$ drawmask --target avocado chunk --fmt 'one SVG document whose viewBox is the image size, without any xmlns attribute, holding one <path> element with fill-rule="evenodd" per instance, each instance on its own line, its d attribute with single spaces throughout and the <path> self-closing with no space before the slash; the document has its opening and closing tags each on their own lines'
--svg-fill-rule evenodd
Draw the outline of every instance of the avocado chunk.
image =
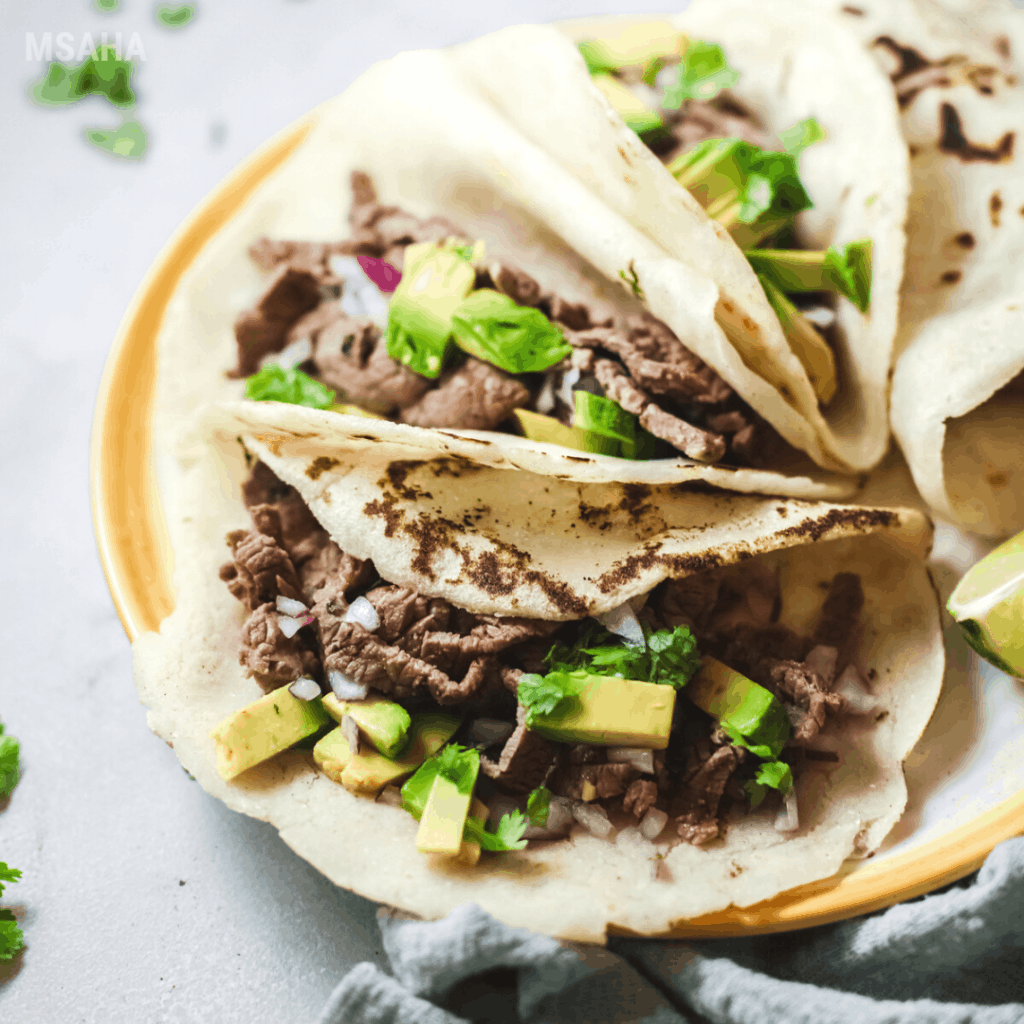
<svg viewBox="0 0 1024 1024">
<path fill-rule="evenodd" d="M 604 72 L 591 75 L 594 83 L 611 103 L 628 127 L 639 135 L 658 130 L 664 127 L 663 119 L 657 111 L 651 109 L 626 86 L 621 81 L 610 74 Z"/>
<path fill-rule="evenodd" d="M 676 695 L 675 687 L 607 676 L 582 675 L 576 693 L 567 697 L 551 712 L 533 714 L 528 727 L 549 739 L 561 742 L 663 749 L 668 746 Z"/>
<path fill-rule="evenodd" d="M 227 781 L 249 768 L 290 747 L 316 732 L 332 720 L 323 707 L 321 698 L 307 701 L 294 697 L 286 686 L 267 694 L 223 720 L 210 734 L 216 742 L 218 772 Z"/>
<path fill-rule="evenodd" d="M 559 445 L 581 451 L 613 455 L 617 455 L 621 444 L 614 438 L 608 437 L 582 427 L 568 427 L 553 417 L 522 409 L 515 409 L 514 414 L 519 423 L 525 437 L 535 441 Z"/>
<path fill-rule="evenodd" d="M 403 275 L 390 301 L 387 335 L 387 350 L 389 355 L 415 372 L 432 378 L 438 376 L 450 347 L 452 328 L 452 315 L 473 289 L 477 273 L 471 259 L 473 252 L 466 253 L 452 248 L 443 248 L 432 242 L 412 244 L 406 248 Z"/>
<path fill-rule="evenodd" d="M 771 692 L 710 656 L 704 655 L 699 673 L 687 685 L 685 694 L 693 703 L 716 719 L 733 740 L 761 757 L 777 758 L 791 733 L 791 726 L 784 707 Z"/>
<path fill-rule="evenodd" d="M 454 765 L 449 769 L 439 762 L 421 818 L 416 841 L 417 850 L 422 853 L 436 853 L 452 856 L 458 855 L 462 849 L 463 834 L 473 797 L 473 790 L 479 771 L 479 753 L 474 750 L 468 750 L 451 759 Z"/>
<path fill-rule="evenodd" d="M 324 708 L 333 719 L 340 723 L 343 716 L 347 714 L 355 721 L 360 730 L 381 754 L 389 758 L 396 758 L 405 745 L 411 722 L 409 713 L 400 705 L 385 698 L 373 697 L 358 701 L 343 701 L 332 693 L 323 698 Z"/>
<path fill-rule="evenodd" d="M 376 793 L 386 785 L 411 773 L 443 746 L 460 726 L 460 718 L 439 713 L 427 712 L 411 716 L 411 724 L 407 735 L 408 745 L 400 757 L 390 758 L 375 752 L 353 754 L 340 728 L 332 730 L 315 745 L 313 752 L 314 760 L 329 777 L 353 791 L 363 793 Z"/>
</svg>

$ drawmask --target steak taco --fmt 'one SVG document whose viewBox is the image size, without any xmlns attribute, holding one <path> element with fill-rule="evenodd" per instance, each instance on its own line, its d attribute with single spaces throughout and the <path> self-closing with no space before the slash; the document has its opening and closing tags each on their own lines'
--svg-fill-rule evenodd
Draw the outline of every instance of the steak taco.
<svg viewBox="0 0 1024 1024">
<path fill-rule="evenodd" d="M 734 240 L 672 177 L 655 154 L 611 111 L 572 42 L 556 29 L 526 28 L 505 31 L 446 51 L 403 54 L 370 70 L 345 93 L 314 111 L 310 132 L 185 271 L 160 334 L 161 415 L 173 429 L 210 399 L 233 395 L 319 406 L 322 418 L 375 415 L 405 425 L 410 445 L 421 431 L 491 432 L 506 464 L 541 473 L 656 483 L 697 479 L 738 490 L 828 498 L 850 493 L 854 483 L 823 479 L 813 470 L 862 471 L 878 461 L 886 445 L 885 389 L 900 263 L 905 171 L 891 91 L 868 57 L 849 47 L 864 87 L 851 94 L 842 60 L 821 67 L 827 90 L 800 79 L 805 101 L 777 91 L 759 98 L 757 122 L 774 140 L 783 120 L 817 117 L 828 136 L 807 149 L 796 176 L 794 156 L 782 153 L 813 216 L 773 204 L 774 232 L 761 237 L 760 277 Z M 860 245 L 829 264 L 799 270 L 817 291 L 786 298 L 787 261 L 764 246 L 808 224 L 828 243 Z M 872 124 L 871 162 L 860 162 L 841 198 L 833 184 L 848 154 L 868 140 L 852 126 Z M 763 29 L 772 38 L 786 35 L 779 19 Z"/>
<path fill-rule="evenodd" d="M 151 724 L 205 789 L 235 809 L 272 822 L 292 848 L 341 886 L 432 919 L 471 899 L 505 922 L 569 938 L 601 942 L 611 926 L 646 935 L 729 905 L 747 906 L 836 871 L 845 858 L 873 852 L 902 812 L 907 794 L 900 766 L 927 723 L 939 693 L 944 659 L 936 600 L 923 561 L 932 531 L 921 513 L 745 495 L 693 483 L 649 485 L 611 481 L 582 482 L 495 466 L 466 440 L 465 452 L 410 447 L 397 425 L 369 420 L 362 436 L 299 406 L 240 402 L 212 411 L 164 490 L 168 529 L 175 556 L 176 611 L 135 646 L 136 676 Z"/>
</svg>

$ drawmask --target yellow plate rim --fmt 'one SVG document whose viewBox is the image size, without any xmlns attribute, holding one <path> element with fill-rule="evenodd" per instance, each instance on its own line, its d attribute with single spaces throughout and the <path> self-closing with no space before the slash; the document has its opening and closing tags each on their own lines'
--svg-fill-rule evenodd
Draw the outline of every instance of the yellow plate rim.
<svg viewBox="0 0 1024 1024">
<path fill-rule="evenodd" d="M 158 255 L 135 294 L 116 335 L 101 382 L 93 421 L 90 456 L 91 504 L 99 556 L 118 615 L 130 640 L 155 629 L 174 607 L 170 565 L 150 447 L 156 371 L 155 343 L 166 307 L 180 277 L 201 248 L 308 133 L 314 121 L 309 114 L 281 131 L 225 178 L 191 214 Z M 848 863 L 838 875 L 790 890 L 752 907 L 729 909 L 680 923 L 670 932 L 671 937 L 696 938 L 778 932 L 826 924 L 877 910 L 957 880 L 977 869 L 994 846 L 1024 830 L 1024 790 L 942 836 L 877 862 Z M 613 926 L 612 933 L 630 934 Z"/>
</svg>

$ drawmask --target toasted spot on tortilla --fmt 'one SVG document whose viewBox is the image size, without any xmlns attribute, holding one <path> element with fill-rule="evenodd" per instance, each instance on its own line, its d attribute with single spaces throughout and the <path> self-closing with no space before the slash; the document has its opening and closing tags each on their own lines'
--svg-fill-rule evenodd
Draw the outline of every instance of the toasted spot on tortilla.
<svg viewBox="0 0 1024 1024">
<path fill-rule="evenodd" d="M 622 147 L 618 147 L 618 151 L 624 162 L 631 166 L 632 164 L 628 156 L 625 151 Z"/>
<path fill-rule="evenodd" d="M 893 527 L 899 523 L 899 517 L 897 512 L 880 509 L 839 508 L 830 510 L 819 518 L 807 520 L 778 532 L 777 537 L 792 537 L 817 541 L 834 530 L 846 526 L 858 530 Z"/>
<path fill-rule="evenodd" d="M 842 12 L 853 16 L 863 17 L 865 13 L 863 9 L 849 5 L 844 5 L 841 9 Z"/>
<path fill-rule="evenodd" d="M 941 151 L 955 155 L 964 162 L 981 161 L 1001 163 L 1012 159 L 1015 133 L 1011 131 L 1004 134 L 997 145 L 993 147 L 986 147 L 970 143 L 964 133 L 959 113 L 950 103 L 944 102 L 940 109 L 941 135 L 939 145 Z"/>
<path fill-rule="evenodd" d="M 776 507 L 776 511 L 780 518 L 788 518 L 788 511 L 787 506 L 781 505 Z"/>
<path fill-rule="evenodd" d="M 405 512 L 395 508 L 395 500 L 393 496 L 387 496 L 384 501 L 374 500 L 367 503 L 363 509 L 365 515 L 373 517 L 382 517 L 385 521 L 384 535 L 389 538 L 393 537 L 398 526 L 403 522 Z"/>
<path fill-rule="evenodd" d="M 432 494 L 415 485 L 406 485 L 405 480 L 411 472 L 425 465 L 425 460 L 398 460 L 388 464 L 385 470 L 385 478 L 381 478 L 378 482 L 378 486 L 385 488 L 389 482 L 401 498 L 410 501 L 421 499 L 432 500 Z"/>
<path fill-rule="evenodd" d="M 992 192 L 989 202 L 990 221 L 994 227 L 998 227 L 1000 223 L 1000 215 L 1003 203 L 999 190 Z"/>
<path fill-rule="evenodd" d="M 634 524 L 647 512 L 653 509 L 653 505 L 644 503 L 651 493 L 651 488 L 643 484 L 625 484 L 623 488 L 624 494 L 618 507 L 627 513 Z"/>
<path fill-rule="evenodd" d="M 438 433 L 444 436 L 458 440 L 471 442 L 486 446 L 492 445 L 492 442 L 489 440 L 461 435 L 455 434 L 445 431 L 438 431 Z"/>
<path fill-rule="evenodd" d="M 305 472 L 306 476 L 315 481 L 324 473 L 332 469 L 340 464 L 338 459 L 328 456 L 318 456 L 307 468 Z"/>
<path fill-rule="evenodd" d="M 962 271 L 954 269 L 944 272 L 941 276 L 940 283 L 945 284 L 956 284 L 962 278 Z"/>
<path fill-rule="evenodd" d="M 958 245 L 966 249 L 974 248 L 975 242 L 975 236 L 970 232 L 966 231 L 960 233 L 954 237 L 953 241 Z M 1022 208 L 1022 215 L 1024 215 L 1024 208 Z"/>
<path fill-rule="evenodd" d="M 985 475 L 986 482 L 994 489 L 999 489 L 1006 486 L 1008 482 L 1008 477 L 1006 473 L 1001 471 L 993 471 Z"/>
</svg>

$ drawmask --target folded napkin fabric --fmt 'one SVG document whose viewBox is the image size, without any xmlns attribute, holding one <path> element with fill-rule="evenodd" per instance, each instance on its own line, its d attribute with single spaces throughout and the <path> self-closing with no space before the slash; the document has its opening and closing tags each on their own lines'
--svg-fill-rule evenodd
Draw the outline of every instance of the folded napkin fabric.
<svg viewBox="0 0 1024 1024">
<path fill-rule="evenodd" d="M 709 1021 L 718 1024 L 829 1024 L 844 1020 L 860 1024 L 1024 1024 L 1024 836 L 997 846 L 977 874 L 944 890 L 864 918 L 789 934 L 690 942 L 612 938 L 607 948 L 569 944 L 499 923 L 474 904 L 462 905 L 441 921 L 424 922 L 382 909 L 378 918 L 393 978 L 370 964 L 359 964 L 340 982 L 317 1024 L 558 1024 L 670 1024 Z"/>
</svg>

